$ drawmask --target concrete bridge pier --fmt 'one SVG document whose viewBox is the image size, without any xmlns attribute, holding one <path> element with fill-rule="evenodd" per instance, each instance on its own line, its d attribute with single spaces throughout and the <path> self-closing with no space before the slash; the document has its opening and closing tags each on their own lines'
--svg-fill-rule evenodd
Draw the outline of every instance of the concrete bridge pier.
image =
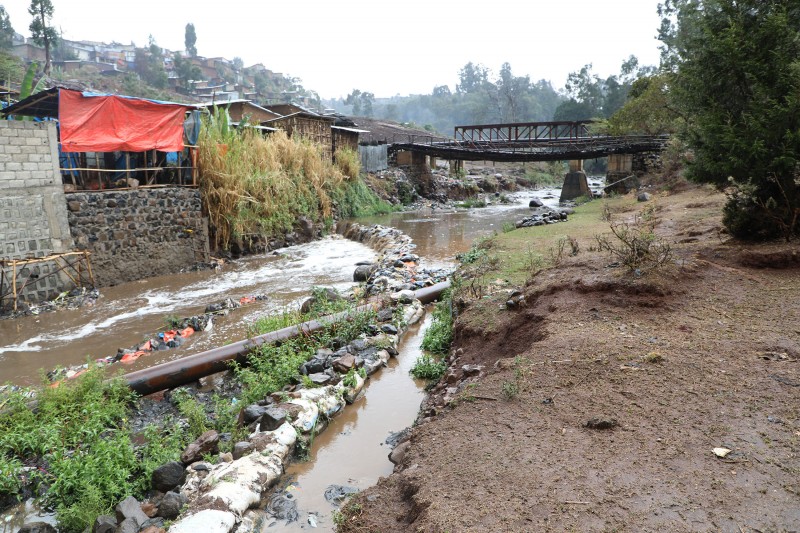
<svg viewBox="0 0 800 533">
<path fill-rule="evenodd" d="M 569 171 L 566 175 L 560 198 L 561 202 L 574 199 L 582 196 L 591 197 L 591 192 L 588 185 L 587 177 L 583 169 L 583 160 L 569 160 Z"/>
<path fill-rule="evenodd" d="M 450 160 L 449 165 L 450 170 L 450 174 L 456 176 L 460 175 L 464 173 L 464 160 Z"/>
<path fill-rule="evenodd" d="M 639 187 L 639 183 L 633 170 L 633 154 L 612 154 L 608 156 L 608 162 L 605 192 L 624 194 Z"/>
</svg>

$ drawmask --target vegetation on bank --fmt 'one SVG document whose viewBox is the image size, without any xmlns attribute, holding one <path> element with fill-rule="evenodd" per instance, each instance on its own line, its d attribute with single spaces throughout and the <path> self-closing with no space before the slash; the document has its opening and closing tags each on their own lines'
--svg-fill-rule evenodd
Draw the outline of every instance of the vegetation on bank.
<svg viewBox="0 0 800 533">
<path fill-rule="evenodd" d="M 208 429 L 231 434 L 230 440 L 220 444 L 221 451 L 227 451 L 245 432 L 236 422 L 241 406 L 263 398 L 291 383 L 305 383 L 298 374 L 298 366 L 313 355 L 317 347 L 329 347 L 336 343 L 347 343 L 367 331 L 367 326 L 375 320 L 374 312 L 354 312 L 349 320 L 327 326 L 313 335 L 302 335 L 276 346 L 264 344 L 248 355 L 250 366 L 234 366 L 234 375 L 242 391 L 238 399 L 214 393 L 209 402 L 200 402 L 191 388 L 179 388 L 167 394 L 177 411 L 176 416 L 167 416 L 136 434 L 131 422 L 142 405 L 141 401 L 121 379 L 107 380 L 103 369 L 93 367 L 84 375 L 55 387 L 45 386 L 36 392 L 36 404 L 32 409 L 30 390 L 5 391 L 0 398 L 0 500 L 7 503 L 16 496 L 27 497 L 30 493 L 43 494 L 44 502 L 55 510 L 63 531 L 84 531 L 101 514 L 113 514 L 113 507 L 130 494 L 142 499 L 149 489 L 152 471 L 164 463 L 178 459 L 186 445 Z M 354 310 L 356 303 L 344 298 L 328 298 L 326 291 L 314 289 L 315 302 L 308 313 L 290 311 L 261 321 L 254 333 L 278 329 L 337 311 Z"/>
<path fill-rule="evenodd" d="M 392 206 L 374 196 L 359 177 L 360 166 L 357 154 L 350 150 L 338 150 L 333 163 L 322 151 L 319 145 L 307 140 L 288 138 L 284 132 L 275 132 L 265 137 L 255 128 L 235 128 L 231 126 L 225 112 L 220 111 L 203 119 L 199 142 L 199 166 L 202 177 L 201 188 L 209 218 L 214 246 L 228 250 L 233 242 L 246 249 L 251 241 L 279 237 L 293 230 L 300 216 L 329 227 L 337 217 L 358 216 L 389 212 Z"/>
</svg>

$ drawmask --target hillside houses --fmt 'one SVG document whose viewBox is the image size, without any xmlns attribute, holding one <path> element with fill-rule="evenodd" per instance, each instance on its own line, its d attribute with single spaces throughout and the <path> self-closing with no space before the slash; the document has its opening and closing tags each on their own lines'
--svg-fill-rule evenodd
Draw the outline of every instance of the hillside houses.
<svg viewBox="0 0 800 533">
<path fill-rule="evenodd" d="M 221 102 L 245 99 L 264 105 L 293 101 L 304 106 L 316 106 L 319 98 L 313 98 L 299 92 L 297 81 L 267 68 L 260 63 L 247 67 L 237 68 L 233 61 L 222 57 L 191 57 L 181 50 L 178 54 L 192 66 L 194 72 L 199 72 L 199 79 L 186 80 L 181 78 L 174 65 L 175 52 L 161 48 L 164 70 L 171 88 L 188 99 L 198 102 L 213 100 Z M 114 75 L 127 72 L 135 72 L 137 48 L 134 44 L 106 43 L 91 41 L 76 41 L 63 39 L 58 53 L 54 55 L 53 66 L 63 72 L 70 72 L 80 69 L 92 68 L 104 75 Z M 11 53 L 29 63 L 35 61 L 41 64 L 45 59 L 44 49 L 18 33 L 13 40 Z M 150 52 L 145 48 L 139 48 L 139 53 L 149 57 Z"/>
</svg>

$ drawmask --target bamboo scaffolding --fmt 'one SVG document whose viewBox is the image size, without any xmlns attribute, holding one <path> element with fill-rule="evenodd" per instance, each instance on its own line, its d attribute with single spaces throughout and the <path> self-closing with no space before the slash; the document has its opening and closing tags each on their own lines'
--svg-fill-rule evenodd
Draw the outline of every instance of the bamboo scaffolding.
<svg viewBox="0 0 800 533">
<path fill-rule="evenodd" d="M 84 286 L 84 282 L 94 288 L 95 283 L 90 260 L 90 251 L 77 251 L 51 255 L 39 258 L 0 260 L 0 309 L 4 306 L 5 299 L 10 298 L 13 303 L 14 312 L 18 311 L 19 297 L 31 281 L 35 282 L 55 276 L 62 272 L 78 287 Z M 17 283 L 17 272 L 26 266 L 44 263 L 53 261 L 59 268 L 33 279 L 29 272 L 21 286 Z M 6 269 L 10 266 L 11 270 L 11 292 L 4 292 Z M 86 269 L 88 279 L 84 280 L 84 275 L 82 271 L 84 264 Z M 70 258 L 77 258 L 71 263 Z M 75 275 L 69 271 L 71 268 Z"/>
</svg>

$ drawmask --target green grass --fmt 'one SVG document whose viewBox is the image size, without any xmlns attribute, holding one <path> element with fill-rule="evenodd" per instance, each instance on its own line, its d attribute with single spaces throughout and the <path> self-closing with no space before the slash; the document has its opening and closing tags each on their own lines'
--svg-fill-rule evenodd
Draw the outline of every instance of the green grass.
<svg viewBox="0 0 800 533">
<path fill-rule="evenodd" d="M 446 355 L 449 351 L 452 341 L 453 318 L 451 312 L 451 304 L 450 295 L 448 292 L 434 309 L 432 322 L 425 332 L 421 347 L 426 351 L 438 355 Z"/>
<path fill-rule="evenodd" d="M 485 199 L 478 197 L 471 197 L 465 199 L 462 201 L 455 204 L 456 207 L 467 208 L 484 208 L 488 206 Z"/>
<path fill-rule="evenodd" d="M 151 472 L 166 457 L 175 459 L 186 440 L 178 430 L 137 449 L 133 444 L 128 420 L 130 407 L 137 401 L 134 393 L 120 380 L 104 381 L 105 376 L 101 369 L 93 368 L 83 376 L 54 388 L 46 387 L 38 392 L 36 411 L 28 406 L 29 398 L 21 392 L 12 393 L 3 398 L 4 410 L 0 418 L 0 470 L 3 474 L 0 491 L 5 494 L 13 494 L 21 488 L 22 480 L 19 468 L 22 461 L 42 465 L 28 481 L 49 485 L 44 502 L 55 510 L 62 531 L 83 531 L 98 515 L 111 513 L 115 504 L 128 495 L 143 496 L 148 487 Z"/>
<path fill-rule="evenodd" d="M 425 354 L 419 357 L 410 371 L 410 374 L 417 379 L 422 379 L 437 383 L 446 372 L 447 366 L 445 362 L 427 354 Z"/>
</svg>

